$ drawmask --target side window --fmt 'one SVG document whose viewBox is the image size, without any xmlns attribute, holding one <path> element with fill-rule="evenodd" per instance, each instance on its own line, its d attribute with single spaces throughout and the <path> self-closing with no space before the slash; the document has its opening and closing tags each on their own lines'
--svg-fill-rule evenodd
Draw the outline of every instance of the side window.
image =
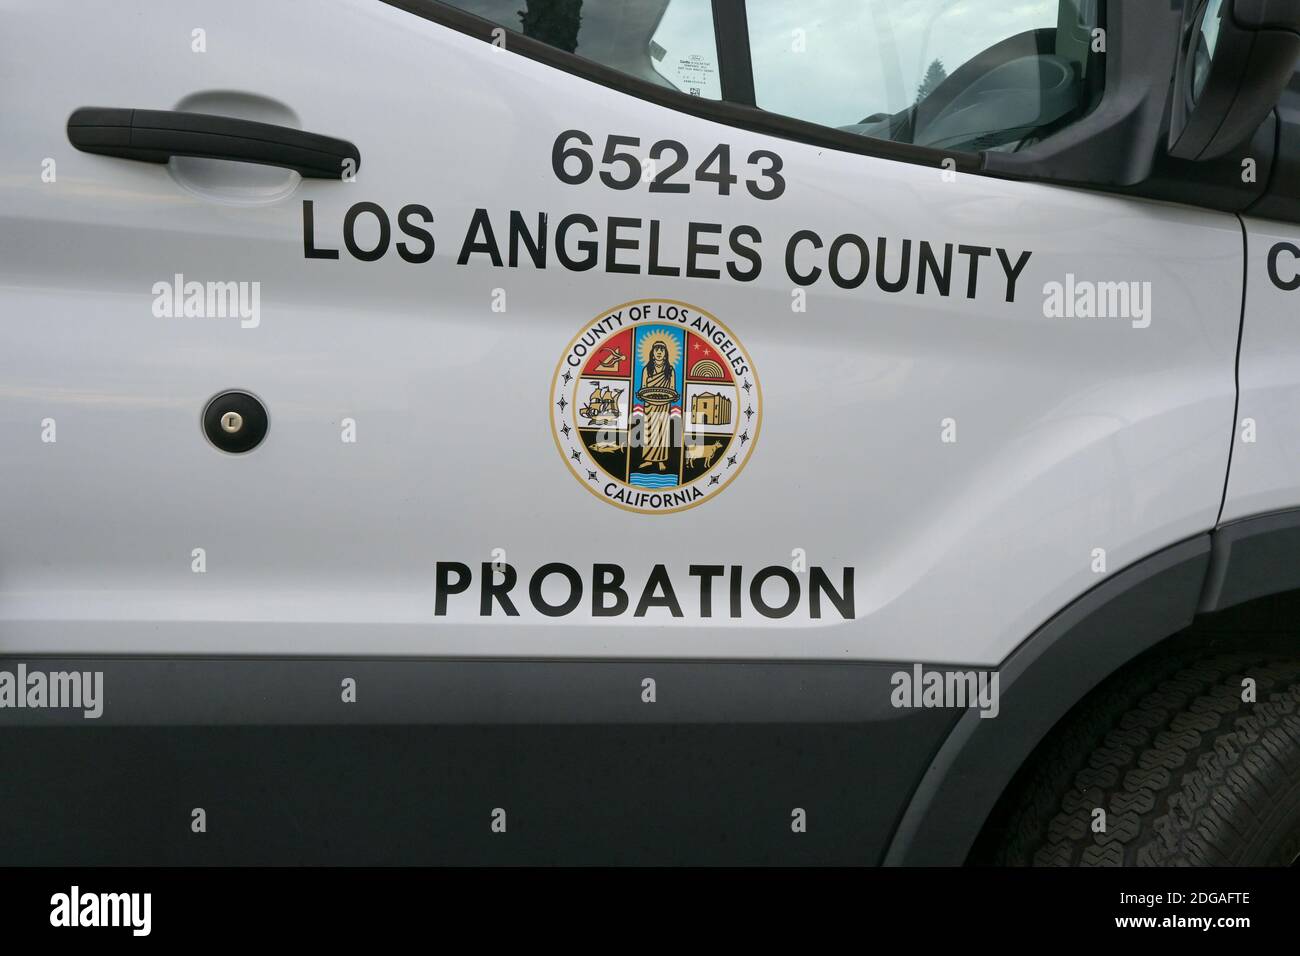
<svg viewBox="0 0 1300 956">
<path fill-rule="evenodd" d="M 506 29 L 653 84 L 714 101 L 725 98 L 718 49 L 720 38 L 732 73 L 726 97 L 761 109 L 867 137 L 952 151 L 1013 151 L 1032 144 L 1088 114 L 1100 100 L 1104 78 L 1103 0 L 725 0 L 715 6 L 714 0 L 440 0 Z"/>
<path fill-rule="evenodd" d="M 1033 143 L 1088 113 L 1100 99 L 1105 34 L 1099 30 L 1100 0 L 747 0 L 746 9 L 756 105 L 770 111 L 877 138 L 951 150 L 1014 150 Z"/>
<path fill-rule="evenodd" d="M 1191 94 L 1193 102 L 1198 101 L 1207 81 L 1217 46 L 1222 20 L 1222 0 L 1209 0 L 1206 11 L 1201 22 L 1200 35 L 1196 40 L 1193 61 L 1193 77 Z"/>
<path fill-rule="evenodd" d="M 693 95 L 715 100 L 722 98 L 711 0 L 507 0 L 443 0 L 453 6 L 558 49 L 575 54 L 624 73 Z"/>
</svg>

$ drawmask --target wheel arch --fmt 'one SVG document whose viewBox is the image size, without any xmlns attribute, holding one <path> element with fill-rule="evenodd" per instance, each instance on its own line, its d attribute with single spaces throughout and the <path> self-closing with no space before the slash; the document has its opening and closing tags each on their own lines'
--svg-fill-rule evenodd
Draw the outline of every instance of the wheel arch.
<svg viewBox="0 0 1300 956">
<path fill-rule="evenodd" d="M 1174 544 L 1123 569 L 1068 605 L 1018 646 L 999 666 L 1000 706 L 997 718 L 984 720 L 974 708 L 962 713 L 938 748 L 904 808 L 883 861 L 887 865 L 963 865 L 995 806 L 1024 764 L 1062 718 L 1105 679 L 1148 650 L 1187 629 L 1199 615 L 1221 611 L 1254 599 L 1300 590 L 1300 508 L 1244 518 Z"/>
</svg>

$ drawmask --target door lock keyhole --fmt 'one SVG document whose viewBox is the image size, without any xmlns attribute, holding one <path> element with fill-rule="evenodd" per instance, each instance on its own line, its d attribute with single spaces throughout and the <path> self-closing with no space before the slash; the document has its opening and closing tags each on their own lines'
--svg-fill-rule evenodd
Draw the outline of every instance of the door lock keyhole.
<svg viewBox="0 0 1300 956">
<path fill-rule="evenodd" d="M 262 442 L 268 429 L 268 417 L 264 405 L 254 396 L 244 391 L 230 390 L 219 394 L 210 400 L 205 409 L 202 418 L 204 431 L 211 444 L 224 451 L 237 454 L 250 451 Z"/>
</svg>

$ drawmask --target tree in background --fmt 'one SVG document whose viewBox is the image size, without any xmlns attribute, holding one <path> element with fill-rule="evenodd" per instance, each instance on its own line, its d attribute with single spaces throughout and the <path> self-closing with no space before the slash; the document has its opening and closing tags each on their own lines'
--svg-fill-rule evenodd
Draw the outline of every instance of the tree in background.
<svg viewBox="0 0 1300 956">
<path fill-rule="evenodd" d="M 921 102 L 932 93 L 947 77 L 947 72 L 941 60 L 936 58 L 929 66 L 917 90 L 916 103 Z"/>
<path fill-rule="evenodd" d="M 571 53 L 576 52 L 581 20 L 582 0 L 526 0 L 526 11 L 518 11 L 524 35 L 549 45 Z"/>
</svg>

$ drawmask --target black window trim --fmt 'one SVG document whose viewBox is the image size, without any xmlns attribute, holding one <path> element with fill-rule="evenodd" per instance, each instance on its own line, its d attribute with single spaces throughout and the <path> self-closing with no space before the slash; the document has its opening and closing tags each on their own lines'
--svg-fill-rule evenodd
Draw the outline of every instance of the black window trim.
<svg viewBox="0 0 1300 956">
<path fill-rule="evenodd" d="M 515 30 L 436 0 L 379 0 L 388 5 L 491 44 L 496 30 L 507 31 L 506 50 L 606 87 L 683 113 L 744 130 L 839 151 L 938 168 L 951 159 L 951 170 L 975 174 L 983 171 L 983 154 L 965 151 L 944 150 L 868 137 L 769 112 L 752 105 L 727 100 L 726 96 L 743 97 L 748 83 L 748 99 L 753 101 L 753 84 L 743 0 L 713 0 L 723 100 L 709 100 L 652 83 L 532 39 Z"/>
<path fill-rule="evenodd" d="M 719 59 L 722 99 L 731 103 L 748 106 L 756 106 L 756 101 L 745 0 L 712 0 L 712 7 L 716 49 Z"/>
</svg>

